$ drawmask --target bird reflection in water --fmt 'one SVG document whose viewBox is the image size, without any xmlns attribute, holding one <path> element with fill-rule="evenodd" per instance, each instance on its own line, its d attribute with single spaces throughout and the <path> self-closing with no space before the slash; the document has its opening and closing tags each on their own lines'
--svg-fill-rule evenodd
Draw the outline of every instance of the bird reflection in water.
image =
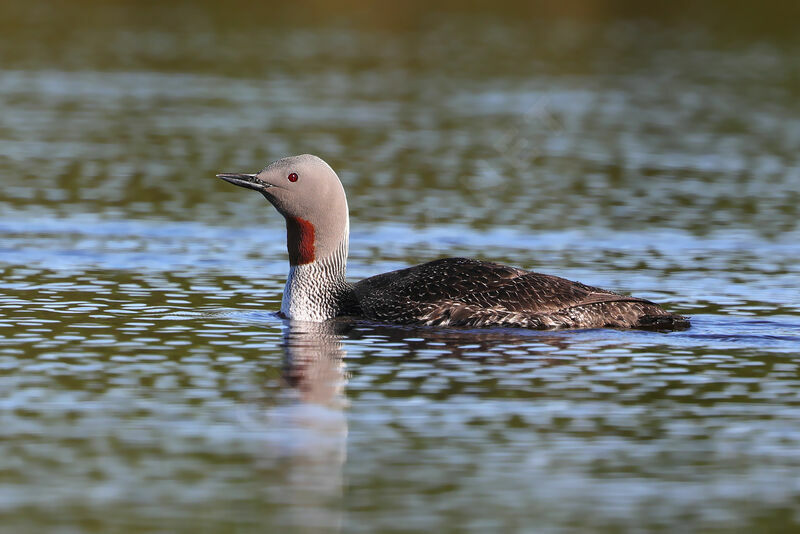
<svg viewBox="0 0 800 534">
<path fill-rule="evenodd" d="M 291 321 L 284 329 L 284 349 L 285 353 L 283 377 L 288 387 L 283 391 L 293 398 L 270 408 L 267 423 L 287 475 L 285 501 L 290 515 L 286 518 L 293 532 L 340 532 L 342 527 L 343 470 L 345 462 L 348 426 L 343 409 L 346 403 L 344 396 L 344 351 L 334 323 L 309 323 Z"/>
<path fill-rule="evenodd" d="M 526 351 L 544 365 L 562 365 L 557 353 L 570 347 L 570 336 L 563 332 L 549 333 L 513 330 L 485 330 L 441 329 L 377 324 L 364 321 L 342 318 L 320 323 L 287 321 L 284 328 L 283 343 L 285 354 L 282 376 L 283 387 L 281 397 L 289 396 L 288 402 L 279 402 L 268 409 L 264 423 L 275 453 L 286 472 L 285 502 L 292 531 L 339 532 L 343 527 L 343 473 L 346 461 L 348 425 L 344 410 L 347 405 L 345 390 L 346 379 L 343 340 L 359 343 L 380 343 L 403 340 L 407 358 L 426 358 L 425 352 L 434 347 L 439 349 L 441 361 L 465 358 L 472 359 L 475 352 L 489 354 L 512 365 Z M 513 348 L 514 355 L 504 353 Z"/>
</svg>

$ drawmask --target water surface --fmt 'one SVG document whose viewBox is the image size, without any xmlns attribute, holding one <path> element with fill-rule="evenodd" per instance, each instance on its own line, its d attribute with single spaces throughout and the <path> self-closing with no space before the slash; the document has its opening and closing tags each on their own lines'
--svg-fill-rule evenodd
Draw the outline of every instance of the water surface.
<svg viewBox="0 0 800 534">
<path fill-rule="evenodd" d="M 83 11 L 30 13 L 6 5 L 0 63 L 0 513 L 13 532 L 533 531 L 791 530 L 800 520 L 800 377 L 795 359 L 800 345 L 800 212 L 800 85 L 797 43 L 752 34 L 736 39 L 700 23 L 596 17 L 521 19 L 472 13 L 432 16 L 415 25 L 343 19 L 272 25 L 218 8 L 93 5 Z M 354 279 L 440 257 L 460 255 L 499 261 L 649 298 L 694 319 L 691 330 L 673 333 L 603 330 L 551 332 L 409 328 L 364 323 L 286 324 L 276 317 L 287 269 L 283 222 L 262 198 L 214 179 L 216 172 L 254 172 L 274 158 L 302 152 L 317 153 L 337 169 L 348 193 L 352 228 L 349 276 Z"/>
</svg>

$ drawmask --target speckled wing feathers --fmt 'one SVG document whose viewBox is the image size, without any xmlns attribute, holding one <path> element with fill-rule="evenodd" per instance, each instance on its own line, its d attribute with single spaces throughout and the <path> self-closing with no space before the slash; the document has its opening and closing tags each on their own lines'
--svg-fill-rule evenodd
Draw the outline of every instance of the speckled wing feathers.
<svg viewBox="0 0 800 534">
<path fill-rule="evenodd" d="M 656 305 L 643 299 L 622 295 L 561 278 L 497 264 L 462 258 L 447 258 L 365 279 L 354 286 L 354 292 L 362 313 L 367 318 L 407 324 L 421 324 L 445 326 L 501 326 L 535 328 L 587 328 L 611 326 L 628 327 L 655 325 L 659 328 L 669 328 L 669 317 L 686 321 L 683 317 L 671 315 Z"/>
</svg>

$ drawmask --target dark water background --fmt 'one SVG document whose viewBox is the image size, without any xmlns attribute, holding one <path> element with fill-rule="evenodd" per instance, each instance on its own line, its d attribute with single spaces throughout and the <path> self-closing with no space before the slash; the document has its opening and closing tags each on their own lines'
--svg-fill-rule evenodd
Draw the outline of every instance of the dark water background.
<svg viewBox="0 0 800 534">
<path fill-rule="evenodd" d="M 520 4 L 508 2 L 482 8 L 304 3 L 291 8 L 240 3 L 82 2 L 0 4 L 0 526 L 7 532 L 348 532 L 787 531 L 800 525 L 800 265 L 800 53 L 794 8 L 767 2 L 751 9 L 716 2 L 660 8 L 629 3 Z M 315 152 L 337 169 L 349 194 L 352 233 L 349 275 L 354 279 L 444 256 L 463 255 L 500 261 L 650 298 L 694 318 L 692 330 L 669 334 L 604 330 L 553 332 L 410 329 L 354 324 L 289 327 L 275 317 L 287 271 L 282 219 L 260 197 L 214 179 L 218 171 L 256 171 L 273 158 Z"/>
</svg>

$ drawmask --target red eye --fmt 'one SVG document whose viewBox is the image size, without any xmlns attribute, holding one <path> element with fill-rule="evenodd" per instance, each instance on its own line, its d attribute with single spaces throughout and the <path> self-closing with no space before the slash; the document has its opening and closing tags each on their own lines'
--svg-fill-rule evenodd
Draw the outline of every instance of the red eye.
<svg viewBox="0 0 800 534">
<path fill-rule="evenodd" d="M 295 182 L 299 179 L 298 174 L 293 172 L 294 173 L 289 174 L 288 176 L 288 180 L 291 182 Z"/>
</svg>

